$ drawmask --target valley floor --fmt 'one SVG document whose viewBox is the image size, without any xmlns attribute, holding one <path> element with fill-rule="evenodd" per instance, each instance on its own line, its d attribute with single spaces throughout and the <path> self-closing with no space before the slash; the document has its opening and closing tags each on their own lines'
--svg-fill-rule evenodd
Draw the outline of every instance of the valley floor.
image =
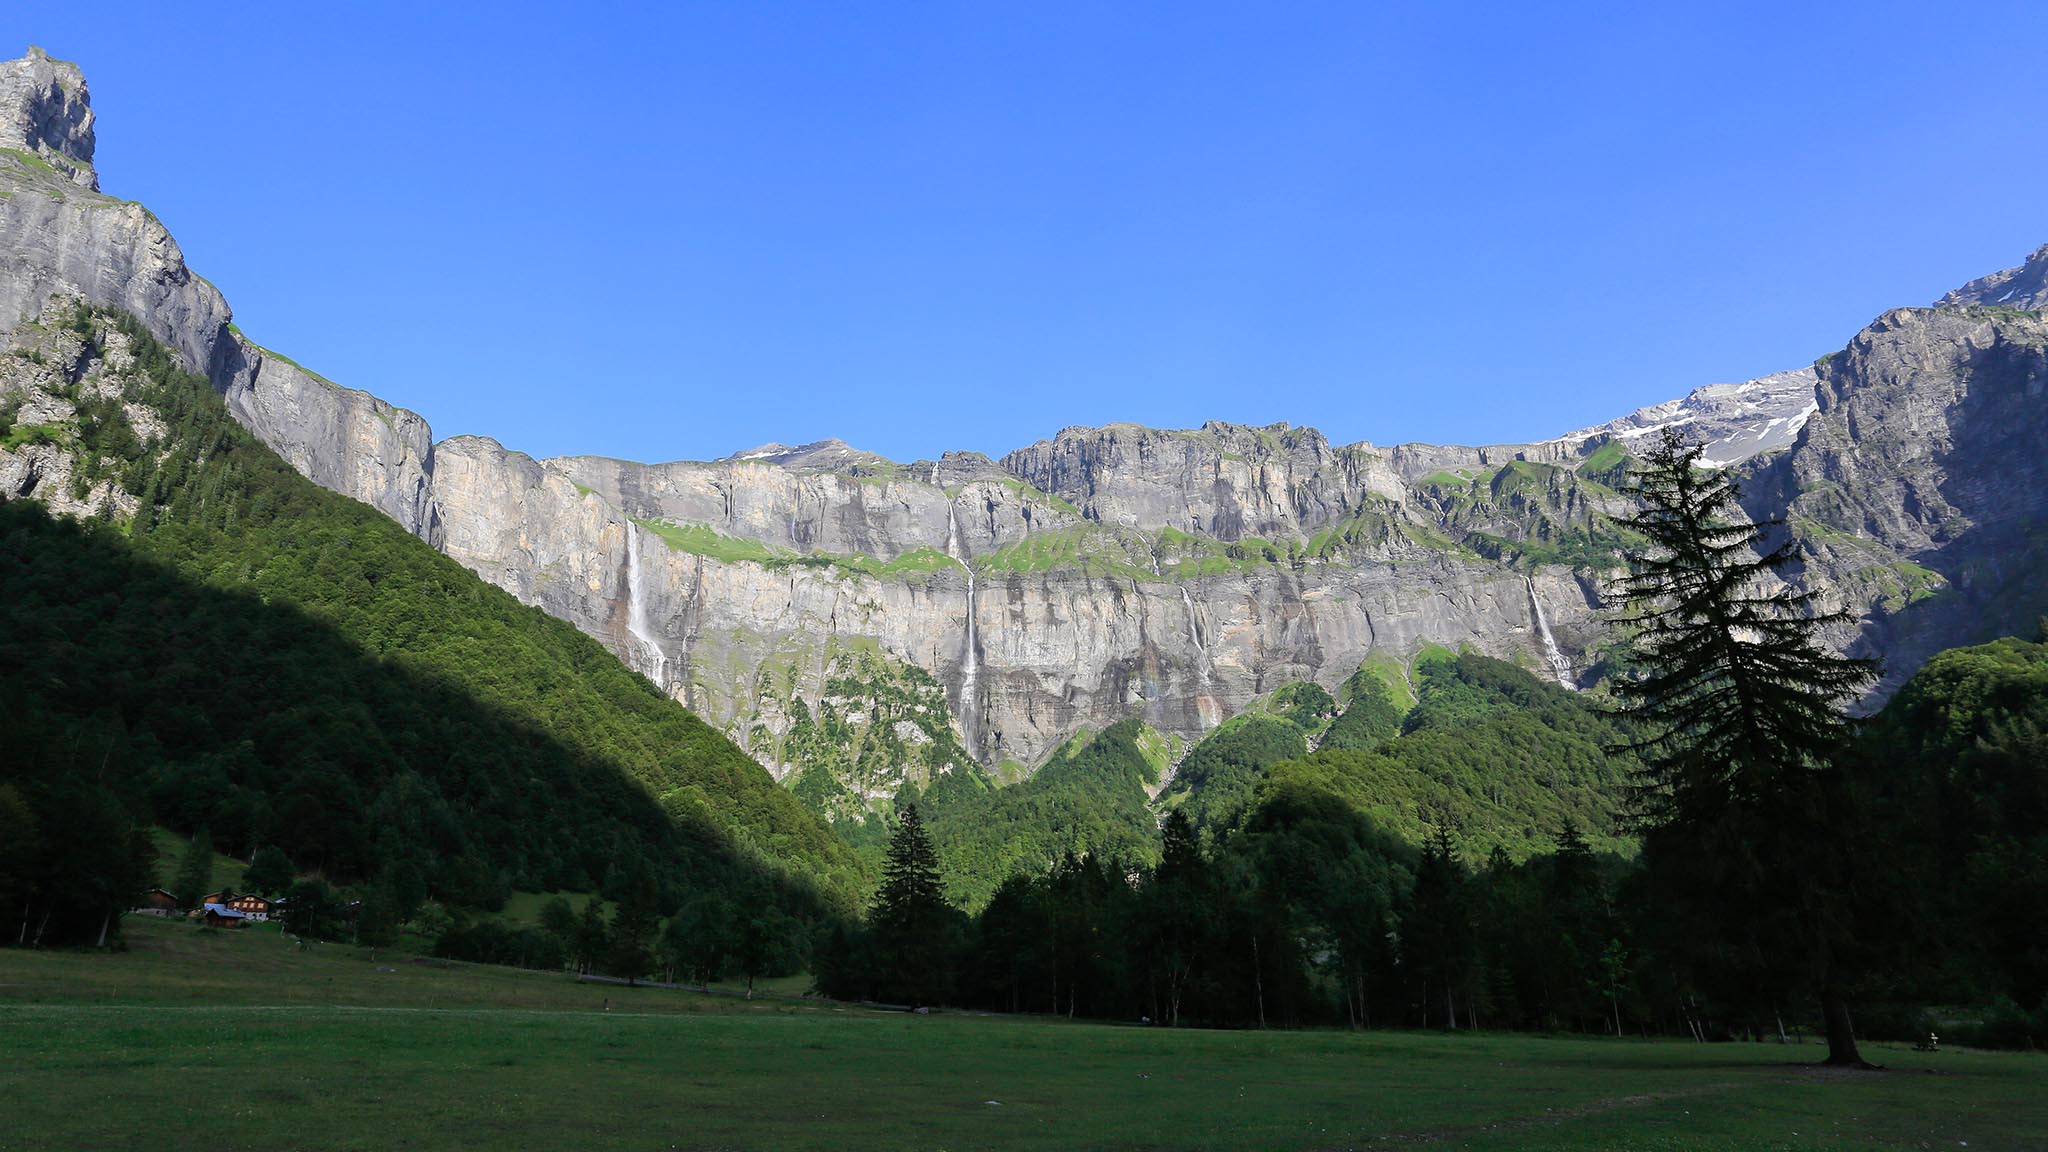
<svg viewBox="0 0 2048 1152">
<path fill-rule="evenodd" d="M 274 932 L 203 934 L 190 926 L 130 918 L 127 954 L 0 953 L 0 1150 L 110 1148 L 535 1149 L 1190 1148 L 1331 1149 L 1417 1141 L 1472 1148 L 2048 1148 L 2048 1056 L 1957 1051 L 1931 1055 L 1873 1045 L 1865 1053 L 1893 1068 L 1888 1074 L 1836 1075 L 1801 1066 L 1821 1048 L 1412 1033 L 1170 1031 L 1029 1019 L 899 1015 L 780 999 L 749 1002 L 680 992 L 581 985 L 566 977 L 460 965 L 445 967 L 328 944 L 298 952 Z"/>
</svg>

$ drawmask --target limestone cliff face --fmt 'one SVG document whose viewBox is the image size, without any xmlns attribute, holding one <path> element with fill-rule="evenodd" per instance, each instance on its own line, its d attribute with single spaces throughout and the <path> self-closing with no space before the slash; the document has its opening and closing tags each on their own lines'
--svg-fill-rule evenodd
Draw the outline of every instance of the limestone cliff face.
<svg viewBox="0 0 2048 1152">
<path fill-rule="evenodd" d="M 96 192 L 98 185 L 92 162 L 95 148 L 94 117 L 83 75 L 74 63 L 51 59 L 42 49 L 32 46 L 24 58 L 0 63 L 0 148 L 23 149 L 80 186 Z"/>
<path fill-rule="evenodd" d="M 1886 661 L 1884 689 L 1895 687 L 1938 650 L 2014 632 L 2031 632 L 2048 602 L 2048 418 L 2048 314 L 1962 304 L 1890 311 L 1861 332 L 1845 350 L 1820 362 L 1819 409 L 1794 449 L 1761 470 L 1751 503 L 1756 510 L 1788 517 L 1811 557 L 1805 579 L 1859 619 L 1855 646 Z M 2021 269 L 1989 279 L 2002 295 Z"/>
<path fill-rule="evenodd" d="M 1132 425 L 1065 429 L 1054 438 L 1006 455 L 1002 466 L 1023 481 L 1075 504 L 1089 520 L 1144 529 L 1171 529 L 1232 542 L 1245 538 L 1308 536 L 1353 514 L 1372 496 L 1399 501 L 1404 490 L 1387 457 L 1365 444 L 1336 449 L 1317 430 L 1279 425 L 1255 428 L 1212 422 L 1197 431 L 1158 430 Z"/>
<path fill-rule="evenodd" d="M 343 387 L 249 341 L 230 329 L 214 360 L 212 376 L 235 416 L 305 475 L 324 486 L 369 503 L 431 543 L 439 543 L 441 529 L 432 494 L 433 446 L 431 429 L 423 418 L 360 390 Z"/>
<path fill-rule="evenodd" d="M 1890 658 L 1895 680 L 1932 651 L 2033 610 L 2042 570 L 2043 326 L 2039 286 L 2048 254 L 1968 286 L 1939 309 L 1890 313 L 1818 368 L 1720 386 L 1551 440 L 1493 447 L 1333 445 L 1311 428 L 1215 425 L 1175 432 L 1128 425 L 1068 429 L 996 461 L 969 452 L 901 464 L 836 443 L 765 446 L 716 461 L 647 465 L 590 456 L 539 461 L 480 437 L 435 442 L 419 416 L 313 374 L 241 337 L 220 294 L 188 270 L 174 240 L 150 212 L 94 190 L 90 99 L 76 70 L 34 55 L 0 68 L 0 336 L 40 349 L 51 300 L 77 297 L 131 312 L 223 392 L 236 416 L 312 480 L 376 506 L 494 584 L 603 640 L 620 658 L 726 729 L 824 809 L 847 813 L 944 772 L 1024 772 L 1075 731 L 1138 715 L 1171 736 L 1194 739 L 1259 696 L 1303 678 L 1334 688 L 1373 653 L 1405 662 L 1424 645 L 1470 646 L 1574 683 L 1594 664 L 1598 572 L 1614 562 L 1615 481 L 1636 438 L 1662 425 L 1686 425 L 1721 463 L 1751 470 L 1754 514 L 1789 515 L 1810 546 L 1806 580 L 1860 615 L 1859 643 Z M 25 440 L 1 462 L 0 484 L 44 499 L 79 487 L 52 454 Z M 59 396 L 39 372 L 64 360 L 61 339 L 11 387 L 25 411 Z M 86 486 L 74 511 L 109 497 Z"/>
<path fill-rule="evenodd" d="M 877 689 L 835 674 L 833 654 L 853 639 L 937 679 L 966 753 L 981 764 L 1035 764 L 1072 732 L 1136 714 L 1170 734 L 1196 737 L 1257 697 L 1297 678 L 1339 683 L 1373 650 L 1409 657 L 1425 643 L 1469 644 L 1545 666 L 1530 589 L 1544 600 L 1556 634 L 1585 643 L 1590 606 L 1584 587 L 1564 571 L 1530 577 L 1481 560 L 1408 545 L 1402 563 L 1354 565 L 1331 559 L 1204 563 L 1143 532 L 1116 533 L 1013 479 L 956 470 L 957 486 L 931 482 L 929 465 L 880 479 L 793 470 L 761 460 L 651 466 L 582 457 L 539 462 L 480 438 L 456 438 L 437 447 L 435 481 L 447 552 L 489 580 L 604 639 L 631 664 L 736 736 L 780 774 L 803 767 L 785 755 L 801 698 L 808 713 L 828 697 Z M 1059 544 L 1046 558 L 1028 554 L 1049 540 Z M 868 782 L 886 795 L 894 781 Z"/>
<path fill-rule="evenodd" d="M 218 290 L 188 269 L 181 250 L 164 225 L 142 205 L 99 194 L 92 166 L 94 134 L 89 92 L 76 67 L 33 51 L 24 59 L 0 63 L 0 281 L 0 337 L 36 320 L 54 296 L 74 296 L 131 313 L 184 359 L 189 370 L 209 375 L 243 421 L 314 481 L 371 503 L 431 541 L 436 531 L 429 488 L 432 437 L 423 419 L 362 392 L 337 386 L 244 339 L 231 325 L 231 311 Z"/>
</svg>

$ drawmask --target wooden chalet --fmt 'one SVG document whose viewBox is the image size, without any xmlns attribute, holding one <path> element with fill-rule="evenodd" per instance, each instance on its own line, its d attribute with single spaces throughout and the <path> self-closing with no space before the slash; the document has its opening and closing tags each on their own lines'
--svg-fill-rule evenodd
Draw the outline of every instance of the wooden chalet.
<svg viewBox="0 0 2048 1152">
<path fill-rule="evenodd" d="M 217 905 L 236 911 L 251 922 L 267 922 L 274 909 L 274 902 L 255 894 L 240 894 L 224 890 L 207 894 L 201 902 L 202 908 Z"/>
<path fill-rule="evenodd" d="M 162 888 L 152 888 L 145 893 L 141 902 L 132 910 L 139 913 L 163 917 L 174 915 L 178 910 L 178 901 L 174 894 Z"/>
<path fill-rule="evenodd" d="M 230 908 L 240 912 L 252 922 L 264 922 L 269 919 L 273 906 L 271 901 L 253 894 L 241 894 L 223 902 Z"/>
</svg>

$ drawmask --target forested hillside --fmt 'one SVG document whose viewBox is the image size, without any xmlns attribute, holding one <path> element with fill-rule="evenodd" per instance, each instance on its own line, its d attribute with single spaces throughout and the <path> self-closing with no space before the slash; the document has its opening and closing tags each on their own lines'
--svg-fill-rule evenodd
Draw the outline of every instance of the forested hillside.
<svg viewBox="0 0 2048 1152">
<path fill-rule="evenodd" d="M 874 922 L 830 948 L 818 979 L 833 994 L 945 1000 L 1003 1010 L 1235 1026 L 1311 1023 L 1536 1029 L 1754 1039 L 1812 1018 L 1794 972 L 1758 964 L 1673 910 L 1672 887 L 1689 881 L 1665 856 L 1598 850 L 1580 830 L 1586 817 L 1604 820 L 1614 842 L 1624 762 L 1596 769 L 1587 750 L 1620 734 L 1583 702 L 1484 657 L 1427 659 L 1407 731 L 1368 753 L 1330 751 L 1235 775 L 1266 738 L 1285 744 L 1277 716 L 1232 725 L 1209 744 L 1208 777 L 1250 784 L 1239 818 L 1199 839 L 1185 802 L 1169 815 L 1150 867 L 1128 855 L 1063 853 L 1043 866 L 1024 860 L 966 920 L 948 908 L 929 908 L 918 933 Z M 1863 1035 L 1918 1040 L 1936 1026 L 1946 1040 L 2029 1048 L 2048 1032 L 2048 941 L 2036 910 L 2048 899 L 2048 644 L 2009 640 L 1936 657 L 1858 733 L 1844 759 L 1828 841 L 1843 854 L 1853 881 L 1838 899 L 1850 918 L 1832 932 L 1838 946 L 1849 944 Z M 923 832 L 900 829 L 894 856 L 925 860 L 924 890 L 954 881 L 943 856 L 913 847 Z M 1950 1005 L 1937 1026 L 1925 1005 Z"/>
<path fill-rule="evenodd" d="M 1382 828 L 1416 844 L 1436 828 L 1453 829 L 1469 852 L 1485 855 L 1498 845 L 1516 859 L 1550 849 L 1567 822 L 1582 830 L 1597 847 L 1621 848 L 1628 840 L 1624 827 L 1633 760 L 1606 750 L 1624 739 L 1615 719 L 1587 699 L 1505 663 L 1480 655 L 1426 654 L 1417 664 L 1418 702 L 1401 723 L 1400 735 L 1363 750 L 1327 742 L 1316 754 L 1272 768 L 1273 780 L 1311 784 L 1356 806 Z"/>
<path fill-rule="evenodd" d="M 2012 638 L 1938 654 L 1919 670 L 1861 734 L 1854 768 L 1875 794 L 1870 805 L 1888 817 L 1872 830 L 1870 860 L 1881 869 L 1872 882 L 1909 891 L 1891 946 L 1922 964 L 1938 959 L 1939 989 L 1947 1000 L 1994 1005 L 1988 1026 L 2000 1042 L 2038 1047 L 2048 1035 L 2048 859 L 2048 620 L 2034 643 Z"/>
<path fill-rule="evenodd" d="M 945 863 L 949 895 L 963 907 L 978 908 L 1013 873 L 1044 871 L 1070 854 L 1137 865 L 1153 864 L 1158 854 L 1158 824 L 1147 807 L 1147 789 L 1164 769 L 1163 747 L 1148 753 L 1146 742 L 1158 739 L 1135 720 L 1125 720 L 1058 754 L 1027 781 L 992 792 L 944 777 L 923 799 L 940 859 Z"/>
<path fill-rule="evenodd" d="M 853 853 L 741 751 L 573 628 L 484 583 L 371 508 L 313 485 L 235 423 L 205 380 L 185 373 L 132 319 L 77 307 L 24 330 L 0 372 L 7 385 L 0 435 L 52 502 L 95 511 L 85 523 L 54 517 L 29 499 L 0 502 L 0 711 L 6 717 L 0 817 L 9 851 L 0 868 L 10 912 L 90 887 L 78 850 L 136 822 L 207 831 L 224 852 L 280 846 L 298 866 L 340 881 L 386 881 L 407 897 L 489 908 L 510 888 L 594 888 L 610 870 L 650 864 L 671 907 L 686 887 L 754 888 L 803 911 L 845 906 L 859 885 Z"/>
</svg>

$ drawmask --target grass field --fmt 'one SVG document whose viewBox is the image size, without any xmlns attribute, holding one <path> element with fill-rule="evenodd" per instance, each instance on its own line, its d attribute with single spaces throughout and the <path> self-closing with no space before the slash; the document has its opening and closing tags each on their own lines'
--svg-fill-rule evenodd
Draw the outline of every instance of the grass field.
<svg viewBox="0 0 2048 1152">
<path fill-rule="evenodd" d="M 537 1148 L 608 1149 L 1344 1148 L 1418 1142 L 1470 1148 L 2048 1148 L 2048 1056 L 1871 1049 L 1892 1072 L 1839 1076 L 1800 1066 L 1820 1048 L 1397 1033 L 1171 1031 L 1027 1019 L 883 1014 L 819 1004 L 580 985 L 566 977 L 469 966 L 441 966 L 328 945 L 300 953 L 273 931 L 218 934 L 131 918 L 131 951 L 119 955 L 0 953 L 0 1149 L 159 1148 Z"/>
</svg>

